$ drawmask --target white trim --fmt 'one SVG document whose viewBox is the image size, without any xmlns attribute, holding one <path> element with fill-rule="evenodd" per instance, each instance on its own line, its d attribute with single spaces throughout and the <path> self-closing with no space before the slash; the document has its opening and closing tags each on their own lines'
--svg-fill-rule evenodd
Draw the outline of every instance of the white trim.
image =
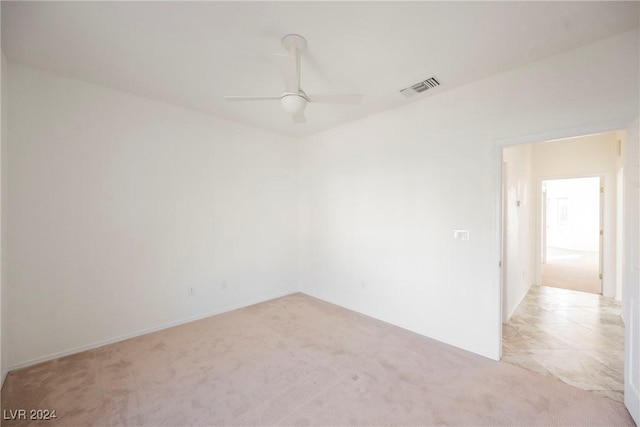
<svg viewBox="0 0 640 427">
<path fill-rule="evenodd" d="M 581 137 L 622 130 L 626 129 L 633 119 L 619 119 L 614 120 L 556 129 L 549 131 L 513 137 L 499 138 L 493 141 L 494 146 L 502 148 L 509 146 L 513 146 L 531 143 L 546 142 L 572 138 Z"/>
<path fill-rule="evenodd" d="M 634 338 L 635 329 L 640 325 L 633 325 L 633 320 L 638 319 L 640 311 L 640 304 L 636 304 L 632 299 L 628 306 L 630 311 L 627 315 L 628 320 L 625 324 L 625 333 L 624 378 L 624 403 L 633 420 L 637 423 L 640 417 L 640 390 L 635 386 L 632 369 L 632 362 L 633 340 L 638 338 L 636 333 Z M 638 313 L 633 313 L 634 309 Z M 632 267 L 628 267 L 630 270 Z"/>
<path fill-rule="evenodd" d="M 615 219 L 616 201 L 613 197 L 616 191 L 614 171 L 599 171 L 595 172 L 570 174 L 555 174 L 536 177 L 536 199 L 537 207 L 536 211 L 535 248 L 535 284 L 541 287 L 542 245 L 542 217 L 543 213 L 541 209 L 542 203 L 542 181 L 553 180 L 588 178 L 600 178 L 600 186 L 605 188 L 604 198 L 600 201 L 600 226 L 604 233 L 599 251 L 600 261 L 600 273 L 604 276 L 601 280 L 601 296 L 617 299 L 621 296 L 616 294 L 616 260 L 621 254 L 616 253 L 616 228 Z M 607 207 L 611 207 L 612 212 L 608 212 Z M 613 214 L 613 220 L 609 217 Z"/>
<path fill-rule="evenodd" d="M 504 145 L 494 141 L 492 153 L 494 164 L 494 169 L 496 172 L 494 185 L 497 190 L 495 194 L 494 213 L 494 227 L 497 232 L 494 236 L 492 248 L 492 252 L 495 256 L 496 263 L 495 276 L 494 280 L 497 285 L 498 303 L 499 301 L 498 314 L 495 324 L 498 331 L 498 338 L 497 347 L 494 359 L 499 361 L 502 357 L 503 352 L 502 345 L 502 328 L 504 312 L 504 289 L 503 285 L 504 273 L 504 250 L 503 219 L 504 209 L 503 200 L 504 184 L 503 151 Z"/>
<path fill-rule="evenodd" d="M 108 339 L 99 341 L 86 345 L 63 351 L 54 353 L 11 365 L 5 374 L 5 378 L 8 372 L 51 360 L 115 343 L 159 331 L 180 325 L 192 322 L 216 315 L 257 304 L 297 293 L 298 290 L 280 293 L 250 300 L 244 303 L 234 305 L 184 319 L 167 323 L 159 326 L 150 328 Z"/>
<path fill-rule="evenodd" d="M 547 207 L 546 203 L 542 199 L 543 194 L 542 189 L 542 183 L 546 178 L 539 178 L 535 183 L 535 206 L 534 251 L 534 284 L 537 286 L 541 286 L 542 257 L 543 242 L 542 234 L 543 220 L 546 213 L 541 210 L 544 208 L 546 212 Z M 546 248 L 545 251 L 545 261 L 546 259 Z"/>
</svg>

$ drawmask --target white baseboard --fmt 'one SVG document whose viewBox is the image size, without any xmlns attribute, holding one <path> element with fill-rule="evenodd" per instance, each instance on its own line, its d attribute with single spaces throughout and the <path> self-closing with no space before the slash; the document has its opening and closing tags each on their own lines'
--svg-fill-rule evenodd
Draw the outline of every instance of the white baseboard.
<svg viewBox="0 0 640 427">
<path fill-rule="evenodd" d="M 296 293 L 299 291 L 295 290 L 286 292 L 274 294 L 249 300 L 243 303 L 219 309 L 213 311 L 168 323 L 155 327 L 146 329 L 96 342 L 86 345 L 58 352 L 10 365 L 7 371 L 3 373 L 3 384 L 8 372 L 51 360 L 100 347 L 129 339 L 155 332 L 216 315 L 257 304 Z"/>
</svg>

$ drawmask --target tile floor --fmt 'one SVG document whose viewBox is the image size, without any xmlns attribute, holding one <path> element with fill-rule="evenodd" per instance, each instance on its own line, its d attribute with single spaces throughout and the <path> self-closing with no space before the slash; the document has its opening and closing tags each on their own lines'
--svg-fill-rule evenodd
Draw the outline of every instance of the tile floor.
<svg viewBox="0 0 640 427">
<path fill-rule="evenodd" d="M 543 375 L 556 378 L 568 384 L 623 402 L 624 336 L 624 326 L 621 319 L 622 305 L 612 299 L 592 294 L 544 286 L 533 286 L 508 323 L 503 324 L 503 361 L 513 364 Z"/>
</svg>

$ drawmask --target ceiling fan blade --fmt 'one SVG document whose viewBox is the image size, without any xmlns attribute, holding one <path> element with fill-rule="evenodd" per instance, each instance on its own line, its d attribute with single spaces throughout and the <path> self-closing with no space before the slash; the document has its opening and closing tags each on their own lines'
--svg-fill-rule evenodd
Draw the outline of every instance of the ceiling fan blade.
<svg viewBox="0 0 640 427">
<path fill-rule="evenodd" d="M 298 94 L 300 84 L 298 63 L 298 56 L 296 52 L 296 55 L 284 54 L 275 54 L 285 86 L 285 91 Z"/>
<path fill-rule="evenodd" d="M 303 112 L 299 112 L 301 113 L 294 114 L 292 117 L 294 125 L 295 124 L 302 123 L 306 121 L 306 119 Z"/>
<path fill-rule="evenodd" d="M 322 103 L 340 104 L 351 105 L 360 104 L 362 101 L 363 95 L 359 94 L 340 94 L 336 95 L 307 95 L 309 102 Z"/>
<path fill-rule="evenodd" d="M 247 101 L 252 101 L 275 100 L 280 100 L 282 96 L 225 96 L 224 98 L 225 100 L 230 102 Z"/>
</svg>

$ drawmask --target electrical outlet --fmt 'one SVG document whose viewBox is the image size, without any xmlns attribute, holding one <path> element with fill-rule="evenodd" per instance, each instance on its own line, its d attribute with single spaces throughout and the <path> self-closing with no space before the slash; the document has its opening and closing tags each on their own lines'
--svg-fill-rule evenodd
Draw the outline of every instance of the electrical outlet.
<svg viewBox="0 0 640 427">
<path fill-rule="evenodd" d="M 222 283 L 222 289 L 226 289 L 227 287 L 227 283 L 228 282 L 224 281 Z"/>
<path fill-rule="evenodd" d="M 194 289 L 193 287 L 189 287 L 188 290 L 188 295 L 193 295 L 194 293 Z"/>
</svg>

